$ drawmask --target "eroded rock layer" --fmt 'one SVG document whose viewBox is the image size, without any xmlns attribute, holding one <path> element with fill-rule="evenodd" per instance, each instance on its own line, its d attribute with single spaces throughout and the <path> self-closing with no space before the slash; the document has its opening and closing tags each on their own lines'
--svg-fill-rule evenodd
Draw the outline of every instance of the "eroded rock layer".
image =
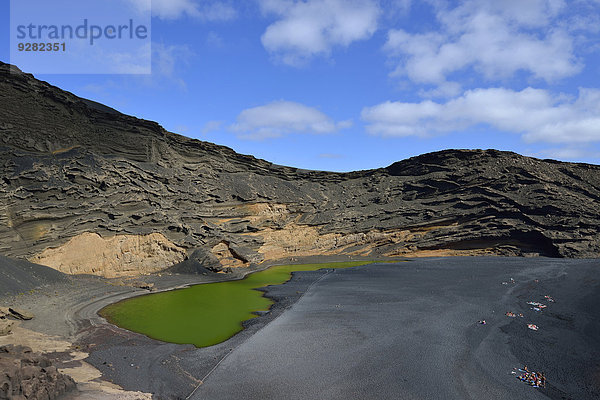
<svg viewBox="0 0 600 400">
<path fill-rule="evenodd" d="M 284 167 L 236 153 L 231 149 L 169 133 L 155 123 L 131 117 L 46 84 L 5 64 L 0 64 L 0 254 L 45 263 L 67 272 L 123 275 L 148 272 L 177 263 L 187 256 L 186 269 L 194 263 L 215 269 L 245 267 L 270 259 L 307 255 L 344 254 L 379 256 L 476 254 L 539 255 L 558 257 L 598 257 L 600 253 L 600 168 L 596 166 L 534 159 L 507 152 L 451 150 L 414 157 L 381 169 L 348 173 L 317 172 Z M 98 248 L 97 243 L 109 247 L 124 240 L 129 243 L 114 249 Z"/>
</svg>

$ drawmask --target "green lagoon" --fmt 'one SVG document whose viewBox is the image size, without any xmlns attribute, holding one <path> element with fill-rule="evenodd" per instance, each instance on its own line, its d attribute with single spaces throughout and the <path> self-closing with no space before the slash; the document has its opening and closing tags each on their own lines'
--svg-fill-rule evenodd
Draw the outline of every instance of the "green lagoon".
<svg viewBox="0 0 600 400">
<path fill-rule="evenodd" d="M 264 297 L 262 292 L 255 289 L 287 282 L 291 277 L 292 272 L 301 271 L 312 271 L 325 268 L 345 268 L 369 264 L 375 261 L 358 261 L 321 264 L 308 264 L 275 266 L 263 271 L 253 273 L 240 280 L 196 285 L 188 288 L 141 296 L 125 300 L 106 307 L 100 311 L 100 315 L 115 325 L 162 341 L 181 344 L 192 344 L 198 347 L 206 347 L 223 342 L 243 329 L 242 322 L 257 317 L 253 312 L 260 311 L 267 311 L 274 302 Z"/>
</svg>

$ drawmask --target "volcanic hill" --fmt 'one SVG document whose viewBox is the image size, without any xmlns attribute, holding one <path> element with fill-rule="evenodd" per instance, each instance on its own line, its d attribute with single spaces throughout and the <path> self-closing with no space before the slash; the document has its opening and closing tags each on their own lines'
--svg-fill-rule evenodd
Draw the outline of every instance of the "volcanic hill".
<svg viewBox="0 0 600 400">
<path fill-rule="evenodd" d="M 180 271 L 194 271 L 202 266 L 215 270 L 253 266 L 267 260 L 316 255 L 344 255 L 374 257 L 434 255 L 539 255 L 555 257 L 598 257 L 600 253 L 600 166 L 541 160 L 493 150 L 451 150 L 423 155 L 395 163 L 387 168 L 347 173 L 317 172 L 280 166 L 237 153 L 228 148 L 167 132 L 159 124 L 127 116 L 103 105 L 76 96 L 38 80 L 12 66 L 0 62 L 0 255 L 47 265 L 66 273 L 90 273 L 112 277 L 154 272 L 171 266 Z"/>
</svg>

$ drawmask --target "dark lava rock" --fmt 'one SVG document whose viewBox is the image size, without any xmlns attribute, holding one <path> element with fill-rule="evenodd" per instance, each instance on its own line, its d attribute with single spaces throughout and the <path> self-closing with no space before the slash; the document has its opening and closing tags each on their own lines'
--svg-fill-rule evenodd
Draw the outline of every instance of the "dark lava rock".
<svg viewBox="0 0 600 400">
<path fill-rule="evenodd" d="M 72 378 L 62 374 L 52 365 L 47 358 L 34 352 L 27 346 L 0 346 L 0 400 L 23 399 L 50 400 L 57 399 L 61 396 L 76 389 L 76 385 Z"/>
<path fill-rule="evenodd" d="M 309 171 L 275 165 L 215 144 L 194 140 L 168 132 L 155 123 L 131 117 L 68 93 L 5 64 L 0 64 L 0 255 L 26 259 L 50 247 L 57 247 L 86 231 L 104 236 L 159 233 L 188 251 L 189 260 L 179 265 L 184 272 L 254 265 L 271 258 L 326 254 L 357 254 L 365 256 L 398 256 L 435 251 L 460 252 L 464 254 L 532 255 L 559 257 L 598 257 L 600 253 L 600 166 L 527 158 L 514 153 L 491 150 L 450 150 L 414 157 L 381 169 L 348 173 Z"/>
<path fill-rule="evenodd" d="M 26 320 L 30 320 L 34 318 L 34 314 L 30 312 L 24 310 L 13 308 L 8 308 L 8 315 L 14 318 L 14 319 L 26 321 Z M 0 308 L 0 319 L 4 313 L 2 308 Z"/>
</svg>

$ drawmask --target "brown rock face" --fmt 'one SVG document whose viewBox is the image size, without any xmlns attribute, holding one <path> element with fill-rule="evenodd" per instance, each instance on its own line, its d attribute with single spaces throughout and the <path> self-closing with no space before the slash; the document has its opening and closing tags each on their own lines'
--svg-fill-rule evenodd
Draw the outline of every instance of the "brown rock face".
<svg viewBox="0 0 600 400">
<path fill-rule="evenodd" d="M 381 169 L 348 173 L 315 172 L 279 166 L 239 154 L 227 148 L 167 132 L 155 123 L 134 118 L 58 89 L 2 64 L 0 68 L 0 254 L 49 264 L 64 271 L 122 275 L 149 272 L 178 263 L 186 252 L 186 271 L 200 265 L 218 270 L 227 267 L 244 267 L 274 258 L 326 254 L 350 254 L 368 256 L 483 254 L 514 255 L 542 255 L 556 257 L 596 257 L 600 256 L 600 166 L 535 159 L 493 150 L 449 150 L 408 159 Z M 108 249 L 124 238 L 136 244 L 133 251 Z"/>
<path fill-rule="evenodd" d="M 186 259 L 186 250 L 174 244 L 159 233 L 154 233 L 147 235 L 120 235 L 104 238 L 95 233 L 83 233 L 71 239 L 65 244 L 56 248 L 49 248 L 30 258 L 31 262 L 48 266 L 67 274 L 91 274 L 102 275 L 109 278 L 141 274 L 149 274 L 163 269 L 167 266 L 176 264 Z"/>
<path fill-rule="evenodd" d="M 41 399 L 54 400 L 76 388 L 75 382 L 68 376 L 61 374 L 55 367 L 51 365 L 47 358 L 39 354 L 34 353 L 26 346 L 0 346 L 0 400 L 9 400 L 28 399 L 37 400 Z"/>
</svg>

